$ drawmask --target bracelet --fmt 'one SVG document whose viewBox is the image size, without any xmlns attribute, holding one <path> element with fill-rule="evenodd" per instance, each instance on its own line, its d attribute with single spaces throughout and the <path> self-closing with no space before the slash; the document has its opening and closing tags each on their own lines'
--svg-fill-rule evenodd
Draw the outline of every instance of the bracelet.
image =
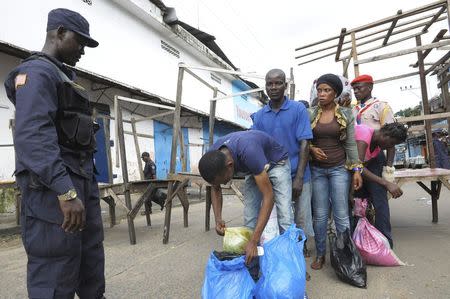
<svg viewBox="0 0 450 299">
<path fill-rule="evenodd" d="M 356 167 L 352 169 L 354 172 L 358 171 L 362 174 L 364 168 L 362 167 Z"/>
</svg>

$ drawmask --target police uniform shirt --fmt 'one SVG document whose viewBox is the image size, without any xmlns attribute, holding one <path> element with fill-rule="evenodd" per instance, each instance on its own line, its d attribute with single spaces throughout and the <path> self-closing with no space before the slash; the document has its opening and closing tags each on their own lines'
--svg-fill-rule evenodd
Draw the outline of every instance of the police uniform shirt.
<svg viewBox="0 0 450 299">
<path fill-rule="evenodd" d="M 58 109 L 58 87 L 62 80 L 54 64 L 68 76 L 71 80 L 75 79 L 75 74 L 56 59 L 36 51 L 33 56 L 25 60 L 9 74 L 5 82 L 5 88 L 9 99 L 15 105 L 16 111 L 15 131 L 16 175 L 26 170 L 36 174 L 42 184 L 59 194 L 63 194 L 74 187 L 65 166 L 77 172 L 82 168 L 86 177 L 92 176 L 93 168 L 92 161 L 86 160 L 85 165 L 80 165 L 79 158 L 72 158 L 64 153 L 64 149 L 59 145 L 57 132 L 55 126 L 55 121 Z M 36 56 L 50 60 L 54 65 L 46 61 L 36 58 Z"/>
</svg>

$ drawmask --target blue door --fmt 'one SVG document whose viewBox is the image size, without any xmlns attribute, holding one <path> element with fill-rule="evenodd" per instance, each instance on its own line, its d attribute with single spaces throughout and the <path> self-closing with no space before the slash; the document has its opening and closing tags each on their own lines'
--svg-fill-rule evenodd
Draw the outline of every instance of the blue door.
<svg viewBox="0 0 450 299">
<path fill-rule="evenodd" d="M 155 155 L 155 161 L 157 169 L 157 179 L 166 179 L 170 169 L 170 161 L 172 141 L 173 131 L 173 127 L 166 124 L 158 121 L 154 121 L 154 133 Z M 187 170 L 189 173 L 190 169 L 189 149 L 188 128 L 182 128 L 183 135 L 184 139 L 184 144 L 185 152 L 187 163 Z M 177 149 L 176 172 L 182 172 L 182 167 L 180 153 L 180 146 L 178 145 Z"/>
<path fill-rule="evenodd" d="M 96 120 L 100 127 L 95 136 L 97 144 L 97 151 L 94 155 L 94 159 L 96 168 L 98 172 L 96 176 L 97 181 L 100 182 L 109 183 L 109 176 L 107 156 L 106 151 L 105 136 L 103 118 L 97 118 Z"/>
</svg>

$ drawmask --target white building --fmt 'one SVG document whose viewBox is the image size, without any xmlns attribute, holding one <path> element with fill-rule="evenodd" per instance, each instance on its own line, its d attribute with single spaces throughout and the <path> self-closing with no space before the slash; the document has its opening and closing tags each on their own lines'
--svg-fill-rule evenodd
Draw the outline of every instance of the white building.
<svg viewBox="0 0 450 299">
<path fill-rule="evenodd" d="M 230 69 L 236 69 L 214 41 L 214 37 L 173 18 L 173 12 L 158 0 L 48 0 L 44 1 L 16 0 L 3 2 L 0 17 L 0 81 L 3 83 L 9 71 L 19 64 L 21 59 L 29 56 L 29 50 L 40 50 L 44 43 L 48 11 L 58 7 L 63 7 L 79 12 L 89 21 L 91 34 L 101 45 L 96 49 L 85 48 L 86 53 L 76 68 L 80 83 L 90 91 L 92 102 L 100 105 L 97 110 L 106 115 L 113 115 L 112 99 L 116 94 L 172 106 L 175 100 L 178 66 L 181 62 L 191 65 Z M 188 171 L 196 171 L 197 163 L 208 140 L 208 125 L 207 116 L 212 91 L 190 75 L 185 74 L 182 103 L 184 107 L 181 121 L 188 160 Z M 172 116 L 167 116 L 138 123 L 140 151 L 149 151 L 157 164 L 159 177 L 165 177 L 168 170 L 172 129 Z M 249 115 L 262 105 L 258 98 L 262 94 L 244 95 L 217 102 L 217 118 L 215 134 L 220 135 L 250 126 Z M 7 98 L 2 84 L 0 84 L 0 179 L 10 179 L 14 169 L 14 156 L 12 135 L 9 125 L 14 116 L 14 107 Z M 99 132 L 99 151 L 96 157 L 96 163 L 101 172 L 101 180 L 108 181 L 108 174 L 115 173 L 120 180 L 121 170 L 115 167 L 115 146 L 108 141 L 114 136 L 114 120 L 108 117 L 100 120 L 104 129 Z M 219 89 L 224 94 L 231 94 L 257 86 L 236 76 L 219 74 L 206 71 L 194 71 L 197 75 Z M 138 179 L 139 175 L 133 137 L 126 134 L 127 155 L 131 179 Z M 150 109 L 130 103 L 123 119 L 160 113 L 157 108 Z M 130 124 L 126 122 L 125 131 L 131 131 Z"/>
</svg>

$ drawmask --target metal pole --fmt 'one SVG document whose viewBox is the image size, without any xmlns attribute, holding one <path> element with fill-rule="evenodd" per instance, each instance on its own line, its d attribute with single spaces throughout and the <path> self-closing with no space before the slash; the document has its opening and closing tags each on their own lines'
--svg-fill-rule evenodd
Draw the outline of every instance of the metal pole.
<svg viewBox="0 0 450 299">
<path fill-rule="evenodd" d="M 119 146 L 121 162 L 122 173 L 123 179 L 123 186 L 125 199 L 125 203 L 128 209 L 132 210 L 130 190 L 129 189 L 129 182 L 127 165 L 126 152 L 125 142 L 124 138 L 124 134 L 122 118 L 122 111 L 119 103 L 117 103 L 117 110 L 115 111 L 116 115 L 116 121 L 118 125 L 118 130 Z M 128 227 L 130 242 L 132 245 L 136 244 L 136 238 L 133 219 L 129 213 L 127 215 Z"/>
<path fill-rule="evenodd" d="M 430 108 L 429 104 L 427 91 L 425 70 L 424 66 L 423 51 L 417 51 L 418 58 L 419 74 L 421 86 L 422 102 L 424 113 L 425 115 L 430 114 Z M 433 144 L 432 139 L 431 124 L 431 120 L 425 120 L 425 130 L 427 147 L 428 155 L 428 159 L 431 168 L 436 168 L 435 160 L 435 156 Z M 422 44 L 420 34 L 416 38 L 416 44 L 419 48 Z"/>
<path fill-rule="evenodd" d="M 181 101 L 182 97 L 182 87 L 184 72 L 184 68 L 181 63 L 179 66 L 177 86 L 176 101 L 174 116 L 172 141 L 170 166 L 169 173 L 174 175 L 176 168 L 176 162 L 177 146 L 178 134 L 180 131 Z M 169 201 L 166 205 L 165 220 L 164 225 L 163 240 L 163 244 L 167 244 L 169 239 L 170 231 L 170 221 L 171 215 L 172 201 Z M 171 198 L 172 194 L 174 190 L 173 185 L 175 184 L 171 180 L 168 185 L 168 193 L 167 198 Z"/>
</svg>

